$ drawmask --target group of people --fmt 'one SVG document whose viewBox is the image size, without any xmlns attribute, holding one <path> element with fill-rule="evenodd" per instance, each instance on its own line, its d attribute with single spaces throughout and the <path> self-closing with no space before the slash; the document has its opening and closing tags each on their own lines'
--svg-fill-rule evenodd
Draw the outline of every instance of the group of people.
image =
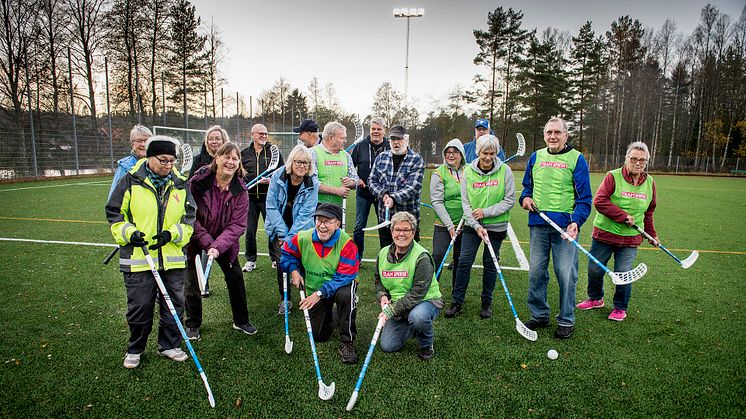
<svg viewBox="0 0 746 419">
<path fill-rule="evenodd" d="M 317 122 L 305 119 L 294 131 L 299 134 L 299 142 L 271 174 L 260 177 L 270 166 L 271 150 L 265 125 L 253 125 L 250 144 L 242 151 L 219 125 L 210 128 L 188 177 L 175 170 L 177 142 L 169 137 L 152 136 L 147 128 L 137 125 L 131 133 L 132 154 L 119 161 L 106 210 L 112 234 L 120 247 L 120 265 L 127 292 L 130 335 L 124 367 L 137 368 L 152 326 L 156 298 L 161 306 L 157 353 L 177 361 L 187 360 L 174 318 L 168 316 L 144 257 L 147 248 L 157 253 L 156 264 L 179 316 L 186 310 L 186 330 L 188 339 L 201 339 L 202 305 L 195 258 L 199 253 L 216 261 L 224 273 L 233 317 L 233 328 L 250 335 L 258 331 L 249 319 L 242 269 L 238 259 L 241 234 L 246 236 L 246 273 L 256 269 L 258 216 L 262 214 L 280 297 L 278 315 L 292 310 L 292 302 L 282 297 L 287 286 L 303 287 L 306 297 L 297 303 L 300 309 L 309 310 L 314 339 L 323 343 L 332 336 L 336 320 L 340 340 L 339 351 L 343 363 L 355 363 L 359 360 L 355 351 L 358 271 L 365 247 L 365 229 L 372 206 L 381 225 L 374 277 L 376 296 L 385 322 L 379 344 L 384 352 L 399 351 L 410 336 L 418 340 L 417 356 L 426 361 L 434 356 L 433 322 L 445 304 L 436 268 L 441 265 L 451 242 L 453 250 L 451 301 L 444 316 L 451 319 L 464 313 L 471 268 L 482 241 L 492 247 L 497 255 L 506 236 L 516 196 L 513 173 L 505 161 L 504 151 L 485 118 L 475 121 L 474 138 L 465 144 L 455 138 L 442 149 L 443 163 L 431 173 L 430 201 L 436 214 L 432 253 L 419 243 L 421 194 L 425 169 L 423 157 L 410 148 L 406 127 L 399 125 L 388 127 L 381 117 L 370 119 L 370 134 L 346 153 L 347 130 L 340 122 L 327 122 L 320 136 Z M 576 239 L 595 204 L 591 252 L 605 264 L 614 256 L 615 270 L 629 270 L 643 237 L 632 227 L 639 222 L 658 244 L 653 222 L 655 206 L 655 182 L 644 170 L 650 153 L 643 142 L 629 144 L 624 166 L 607 174 L 593 199 L 588 166 L 581 152 L 568 144 L 568 129 L 562 118 L 551 118 L 543 128 L 546 147 L 536 151 L 528 159 L 518 203 L 529 213 L 530 251 L 528 306 L 532 317 L 524 324 L 532 330 L 550 325 L 550 308 L 547 296 L 550 254 L 559 286 L 559 309 L 554 337 L 565 340 L 573 335 L 578 260 L 576 247 L 566 239 Z M 492 300 L 498 269 L 488 252 L 484 250 L 480 318 L 492 317 Z M 588 297 L 576 306 L 582 310 L 603 308 L 603 270 L 589 262 Z M 631 284 L 617 286 L 610 320 L 624 321 L 631 291 Z M 352 238 L 345 230 L 347 197 L 354 188 L 356 196 L 356 217 Z M 541 217 L 546 215 L 565 231 L 557 231 Z"/>
</svg>

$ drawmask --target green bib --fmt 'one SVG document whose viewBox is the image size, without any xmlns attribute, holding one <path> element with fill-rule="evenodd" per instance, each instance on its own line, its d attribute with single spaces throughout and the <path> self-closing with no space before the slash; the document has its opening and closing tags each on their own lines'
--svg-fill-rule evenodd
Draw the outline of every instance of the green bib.
<svg viewBox="0 0 746 419">
<path fill-rule="evenodd" d="M 636 224 L 640 225 L 644 219 L 644 214 L 652 201 L 653 193 L 653 179 L 649 174 L 644 182 L 638 186 L 634 186 L 628 183 L 623 177 L 621 168 L 608 172 L 614 177 L 615 183 L 615 192 L 610 196 L 610 201 L 633 217 Z M 635 236 L 640 234 L 637 230 L 623 223 L 617 223 L 604 215 L 597 213 L 594 219 L 594 226 L 602 230 L 621 236 Z"/>
<path fill-rule="evenodd" d="M 540 211 L 572 213 L 575 203 L 575 196 L 573 174 L 577 161 L 581 153 L 574 149 L 564 154 L 549 154 L 548 149 L 544 148 L 536 152 L 536 160 L 533 166 L 532 173 L 534 188 L 532 197 Z"/>
<path fill-rule="evenodd" d="M 305 284 L 306 292 L 310 294 L 320 289 L 326 281 L 330 280 L 337 270 L 340 261 L 342 249 L 350 239 L 346 232 L 342 230 L 339 238 L 330 252 L 322 257 L 318 255 L 313 244 L 312 236 L 315 229 L 312 228 L 298 233 L 298 241 L 301 253 L 301 262 L 305 271 Z"/>
<path fill-rule="evenodd" d="M 505 174 L 507 170 L 507 165 L 502 164 L 496 173 L 488 175 L 483 175 L 474 170 L 469 164 L 464 170 L 467 193 L 467 198 L 472 209 L 485 208 L 495 205 L 505 198 Z M 510 211 L 508 211 L 496 217 L 487 217 L 482 220 L 484 225 L 506 222 L 510 221 Z"/>
<path fill-rule="evenodd" d="M 342 178 L 348 176 L 348 170 L 347 153 L 342 150 L 336 154 L 331 154 L 320 144 L 313 147 L 317 156 L 317 165 L 316 170 L 320 184 L 332 187 L 338 187 L 342 186 Z M 343 198 L 334 194 L 319 193 L 318 200 L 319 203 L 325 202 L 329 203 L 333 203 L 341 206 Z"/>
<path fill-rule="evenodd" d="M 382 284 L 388 291 L 391 296 L 391 302 L 394 303 L 408 293 L 411 289 L 413 284 L 414 274 L 419 256 L 423 253 L 428 253 L 429 257 L 429 252 L 417 242 L 413 242 L 414 246 L 406 257 L 398 263 L 389 263 L 387 256 L 390 246 L 386 246 L 380 250 L 378 260 L 379 275 Z M 439 289 L 439 285 L 434 274 L 429 289 L 423 300 L 424 301 L 441 298 L 442 295 Z"/>
<path fill-rule="evenodd" d="M 444 205 L 450 217 L 451 221 L 454 225 L 458 224 L 463 216 L 463 209 L 461 199 L 461 187 L 460 180 L 453 175 L 447 164 L 443 164 L 436 169 L 436 170 L 442 181 L 444 188 Z M 440 225 L 444 224 L 436 217 L 436 223 Z"/>
</svg>

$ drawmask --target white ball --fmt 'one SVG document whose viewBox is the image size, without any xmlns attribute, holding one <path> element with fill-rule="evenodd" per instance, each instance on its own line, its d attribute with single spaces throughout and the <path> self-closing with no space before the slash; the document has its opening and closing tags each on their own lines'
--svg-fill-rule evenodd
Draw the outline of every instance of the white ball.
<svg viewBox="0 0 746 419">
<path fill-rule="evenodd" d="M 552 360 L 554 360 L 558 358 L 558 353 L 556 350 L 552 349 L 550 349 L 547 353 L 548 358 Z"/>
</svg>

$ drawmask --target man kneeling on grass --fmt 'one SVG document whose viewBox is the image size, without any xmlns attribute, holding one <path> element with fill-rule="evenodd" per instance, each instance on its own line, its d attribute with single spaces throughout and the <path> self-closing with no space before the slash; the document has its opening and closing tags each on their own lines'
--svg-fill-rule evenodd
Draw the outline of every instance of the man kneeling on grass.
<svg viewBox="0 0 746 419">
<path fill-rule="evenodd" d="M 398 212 L 392 217 L 390 226 L 394 243 L 381 249 L 377 261 L 375 273 L 375 283 L 376 291 L 386 322 L 381 334 L 381 349 L 385 352 L 394 352 L 400 350 L 410 336 L 414 335 L 419 344 L 418 356 L 424 360 L 429 360 L 434 356 L 432 323 L 443 306 L 439 285 L 434 275 L 434 264 L 430 253 L 414 240 L 417 223 L 416 218 L 408 212 Z"/>
<path fill-rule="evenodd" d="M 330 338 L 333 328 L 333 307 L 336 302 L 341 344 L 339 350 L 343 363 L 356 363 L 358 359 L 354 349 L 354 341 L 356 334 L 356 278 L 359 267 L 357 256 L 357 248 L 347 233 L 340 229 L 342 214 L 341 206 L 322 202 L 317 208 L 315 214 L 315 228 L 301 231 L 283 244 L 280 265 L 281 269 L 291 275 L 292 284 L 297 287 L 304 286 L 307 297 L 300 302 L 299 308 L 303 310 L 308 309 L 313 331 L 313 336 L 316 341 L 323 342 Z"/>
</svg>

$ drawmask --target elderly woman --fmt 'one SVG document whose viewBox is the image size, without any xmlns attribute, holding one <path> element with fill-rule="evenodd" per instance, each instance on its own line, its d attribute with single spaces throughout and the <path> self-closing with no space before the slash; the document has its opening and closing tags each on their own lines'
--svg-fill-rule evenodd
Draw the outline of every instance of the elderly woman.
<svg viewBox="0 0 746 419">
<path fill-rule="evenodd" d="M 228 142 L 219 148 L 212 163 L 199 169 L 189 181 L 189 185 L 197 206 L 197 215 L 192 238 L 188 248 L 188 272 L 186 288 L 187 335 L 190 340 L 200 339 L 199 327 L 202 323 L 202 308 L 201 295 L 196 273 L 195 256 L 205 251 L 208 257 L 212 256 L 224 274 L 233 318 L 233 328 L 249 335 L 255 334 L 258 330 L 249 321 L 244 280 L 238 258 L 240 245 L 239 240 L 245 229 L 248 198 L 246 187 L 242 180 L 244 173 L 240 157 L 240 150 L 236 144 Z"/>
<path fill-rule="evenodd" d="M 120 247 L 120 270 L 123 274 L 127 298 L 127 320 L 130 332 L 129 343 L 123 365 L 127 368 L 136 368 L 139 364 L 153 325 L 155 303 L 158 299 L 160 316 L 158 336 L 158 354 L 180 362 L 189 358 L 180 348 L 182 337 L 176 323 L 159 291 L 145 256 L 144 246 L 148 245 L 167 292 L 179 316 L 184 310 L 184 271 L 186 259 L 183 248 L 189 241 L 193 231 L 196 206 L 186 181 L 174 168 L 178 143 L 175 139 L 163 136 L 153 136 L 145 143 L 147 159 L 140 159 L 116 186 L 105 208 L 112 235 Z"/>
<path fill-rule="evenodd" d="M 219 148 L 224 144 L 230 141 L 229 137 L 225 129 L 218 125 L 213 125 L 205 132 L 205 138 L 200 150 L 200 153 L 194 158 L 192 166 L 189 173 L 189 178 L 193 177 L 198 169 L 204 166 L 211 164 L 214 159 Z"/>
<path fill-rule="evenodd" d="M 375 272 L 375 288 L 382 310 L 381 315 L 387 320 L 380 336 L 380 347 L 385 352 L 394 352 L 400 350 L 410 336 L 414 335 L 419 344 L 418 356 L 425 361 L 431 359 L 434 354 L 433 341 L 434 337 L 432 324 L 443 304 L 438 283 L 434 276 L 434 264 L 429 252 L 414 240 L 414 235 L 417 228 L 416 218 L 408 212 L 397 212 L 391 219 L 391 230 L 394 244 L 382 248 L 378 256 Z"/>
<path fill-rule="evenodd" d="M 479 137 L 476 145 L 477 159 L 471 162 L 464 170 L 464 182 L 461 182 L 461 192 L 465 223 L 459 266 L 456 273 L 455 285 L 452 292 L 452 302 L 445 315 L 448 319 L 462 313 L 466 292 L 470 279 L 470 271 L 481 242 L 489 240 L 498 258 L 501 245 L 507 234 L 507 228 L 510 217 L 509 211 L 515 203 L 514 178 L 511 169 L 497 157 L 500 146 L 497 138 L 490 134 Z M 485 250 L 483 254 L 483 270 L 480 317 L 486 319 L 492 316 L 492 296 L 496 282 L 497 272 L 489 252 Z"/>
<path fill-rule="evenodd" d="M 656 207 L 656 191 L 654 179 L 644 171 L 649 158 L 648 146 L 641 142 L 633 142 L 628 146 L 623 167 L 608 172 L 597 191 L 593 202 L 597 212 L 593 225 L 591 253 L 600 261 L 606 265 L 613 254 L 614 260 L 614 271 L 627 271 L 632 269 L 638 246 L 642 243 L 642 237 L 632 225 L 644 223 L 644 231 L 656 240 L 650 244 L 657 244 L 658 237 L 654 227 L 653 214 Z M 589 261 L 588 268 L 588 299 L 576 305 L 581 311 L 604 307 L 603 271 L 598 265 Z M 625 319 L 631 292 L 632 284 L 616 285 L 613 301 L 613 309 L 608 316 L 608 320 L 621 321 Z"/>
<path fill-rule="evenodd" d="M 133 127 L 130 133 L 130 143 L 132 148 L 131 152 L 128 156 L 124 157 L 117 162 L 117 167 L 112 182 L 109 193 L 109 197 L 111 197 L 112 193 L 120 180 L 128 172 L 129 172 L 138 160 L 146 156 L 146 149 L 145 144 L 148 139 L 153 136 L 151 130 L 145 126 L 137 124 Z"/>
<path fill-rule="evenodd" d="M 288 154 L 287 165 L 280 168 L 272 175 L 266 201 L 266 210 L 267 217 L 265 227 L 266 232 L 275 249 L 276 254 L 280 254 L 283 241 L 294 236 L 300 231 L 314 227 L 314 214 L 318 201 L 319 182 L 311 166 L 311 155 L 308 148 L 303 145 L 298 145 Z M 284 315 L 286 308 L 283 302 L 283 272 L 278 268 L 277 273 L 280 301 L 278 308 L 278 315 Z M 292 302 L 288 300 L 288 311 L 292 306 Z"/>
<path fill-rule="evenodd" d="M 453 139 L 447 143 L 442 153 L 444 162 L 431 174 L 430 191 L 431 202 L 437 216 L 434 227 L 433 236 L 433 257 L 436 268 L 440 266 L 450 241 L 455 237 L 453 252 L 453 266 L 452 287 L 455 282 L 456 273 L 458 269 L 462 238 L 461 234 L 457 237 L 456 228 L 463 216 L 463 209 L 461 199 L 461 181 L 463 177 L 463 171 L 466 160 L 463 145 L 459 139 Z"/>
</svg>

